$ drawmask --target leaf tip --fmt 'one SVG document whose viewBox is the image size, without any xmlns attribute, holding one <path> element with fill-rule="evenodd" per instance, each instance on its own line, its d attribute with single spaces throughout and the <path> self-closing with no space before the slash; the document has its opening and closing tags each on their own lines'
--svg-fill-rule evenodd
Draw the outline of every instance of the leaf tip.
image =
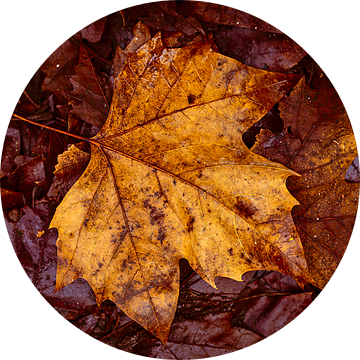
<svg viewBox="0 0 360 360">
<path fill-rule="evenodd" d="M 166 335 L 166 337 L 164 336 L 157 336 L 161 342 L 165 347 L 166 349 L 167 347 L 167 339 L 168 339 Z"/>
<path fill-rule="evenodd" d="M 166 348 L 167 347 L 167 343 L 170 331 L 170 329 L 172 321 L 169 323 L 170 322 L 159 324 L 158 325 L 158 326 L 154 328 L 147 328 L 147 330 L 151 333 L 157 338 L 158 338 L 165 347 Z"/>
<path fill-rule="evenodd" d="M 61 281 L 56 280 L 55 288 L 54 293 L 56 293 L 61 290 L 64 286 L 59 282 Z"/>
</svg>

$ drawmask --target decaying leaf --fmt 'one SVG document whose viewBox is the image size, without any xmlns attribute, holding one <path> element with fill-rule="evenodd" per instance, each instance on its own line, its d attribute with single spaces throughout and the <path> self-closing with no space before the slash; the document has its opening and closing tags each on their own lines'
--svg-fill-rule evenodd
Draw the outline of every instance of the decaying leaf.
<svg viewBox="0 0 360 360">
<path fill-rule="evenodd" d="M 79 54 L 78 49 L 79 47 L 74 38 L 71 38 L 66 41 L 57 49 L 52 53 L 46 61 L 42 64 L 41 69 L 46 75 L 42 87 L 43 91 L 51 91 L 61 97 L 62 96 L 60 93 L 65 90 L 71 90 L 71 84 L 69 80 L 69 75 L 74 74 L 74 66 L 76 63 Z"/>
<path fill-rule="evenodd" d="M 208 315 L 200 321 L 192 321 L 188 320 L 181 323 L 177 323 L 173 328 L 166 347 L 159 342 L 152 341 L 152 346 L 149 346 L 150 351 L 144 355 L 152 358 L 169 359 L 201 359 L 230 353 L 254 344 L 262 340 L 263 337 L 245 328 L 231 326 L 232 316 L 231 312 L 212 315 Z"/>
<path fill-rule="evenodd" d="M 356 142 L 349 119 L 338 95 L 334 89 L 311 89 L 305 82 L 304 77 L 296 86 L 289 97 L 283 98 L 280 102 L 281 114 L 286 131 L 272 135 L 268 134 L 263 130 L 259 135 L 257 144 L 251 149 L 271 160 L 280 162 L 302 176 L 289 178 L 288 184 L 289 190 L 299 201 L 301 205 L 293 208 L 293 217 L 297 228 L 302 240 L 308 265 L 309 276 L 307 280 L 320 288 L 324 287 L 336 269 L 344 253 L 352 231 L 356 214 L 359 192 L 359 184 L 347 182 L 345 178 L 348 169 L 357 154 Z"/>
<path fill-rule="evenodd" d="M 107 299 L 114 301 L 126 314 L 166 343 L 170 326 L 175 313 L 179 291 L 179 259 L 186 258 L 194 270 L 206 281 L 215 287 L 215 277 L 220 276 L 240 280 L 245 271 L 263 269 L 274 270 L 300 277 L 306 266 L 302 247 L 291 217 L 291 208 L 298 203 L 286 189 L 285 182 L 288 177 L 297 174 L 282 166 L 250 152 L 241 139 L 242 133 L 265 114 L 299 79 L 298 75 L 272 73 L 252 68 L 213 51 L 210 43 L 202 43 L 178 49 L 165 49 L 159 34 L 128 58 L 122 72 L 115 82 L 115 89 L 109 116 L 101 131 L 91 140 L 91 155 L 89 165 L 58 207 L 50 226 L 58 229 L 58 262 L 56 291 L 79 278 L 86 279 L 94 291 L 98 305 Z M 75 154 L 71 147 L 67 154 Z"/>
<path fill-rule="evenodd" d="M 102 35 L 105 28 L 107 17 L 104 17 L 92 23 L 81 30 L 81 34 L 83 38 L 88 40 L 91 42 L 96 42 L 100 41 Z"/>
<path fill-rule="evenodd" d="M 80 46 L 79 51 L 79 64 L 75 66 L 75 75 L 71 76 L 70 81 L 73 87 L 71 92 L 66 93 L 66 97 L 70 100 L 73 108 L 71 112 L 83 120 L 99 128 L 101 128 L 107 117 L 109 109 L 109 104 L 111 100 L 111 93 L 107 86 L 105 79 L 104 79 L 96 73 L 87 50 L 84 46 Z"/>
<path fill-rule="evenodd" d="M 212 23 L 222 25 L 233 26 L 265 32 L 276 33 L 281 34 L 281 31 L 258 18 L 239 10 L 218 4 L 203 2 L 187 2 L 182 5 L 189 13 L 194 15 L 200 22 Z"/>
<path fill-rule="evenodd" d="M 119 75 L 125 63 L 127 56 L 137 50 L 148 41 L 151 39 L 150 31 L 149 31 L 148 27 L 144 25 L 140 22 L 138 22 L 133 29 L 134 37 L 127 47 L 123 50 L 120 46 L 117 46 L 116 52 L 115 54 L 112 69 L 114 79 Z"/>
</svg>

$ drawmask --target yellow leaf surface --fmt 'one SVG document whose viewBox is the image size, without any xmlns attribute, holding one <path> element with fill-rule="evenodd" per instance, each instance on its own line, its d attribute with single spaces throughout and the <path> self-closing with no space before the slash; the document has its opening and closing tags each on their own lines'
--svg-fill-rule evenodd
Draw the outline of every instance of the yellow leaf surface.
<svg viewBox="0 0 360 360">
<path fill-rule="evenodd" d="M 107 299 L 114 301 L 126 314 L 166 343 L 171 323 L 175 315 L 179 290 L 179 259 L 186 258 L 195 271 L 206 281 L 215 287 L 215 278 L 221 276 L 239 280 L 246 271 L 259 269 L 275 270 L 298 277 L 306 268 L 304 253 L 291 216 L 291 209 L 298 203 L 286 189 L 286 178 L 296 173 L 249 151 L 242 141 L 242 133 L 263 116 L 299 79 L 296 75 L 267 72 L 246 66 L 235 60 L 214 52 L 209 43 L 194 44 L 180 49 L 165 49 L 158 34 L 128 58 L 116 82 L 109 116 L 101 131 L 91 141 L 91 157 L 88 167 L 59 205 L 50 226 L 58 229 L 58 262 L 56 291 L 80 277 L 86 279 L 94 290 L 98 304 Z M 69 154 L 74 157 L 75 149 L 69 149 Z"/>
</svg>

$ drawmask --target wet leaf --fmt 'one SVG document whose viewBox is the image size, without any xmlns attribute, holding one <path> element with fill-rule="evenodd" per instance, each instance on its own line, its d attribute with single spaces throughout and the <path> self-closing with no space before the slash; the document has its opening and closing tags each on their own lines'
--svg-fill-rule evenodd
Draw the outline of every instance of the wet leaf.
<svg viewBox="0 0 360 360">
<path fill-rule="evenodd" d="M 261 69 L 265 69 L 271 71 L 284 71 L 289 69 L 298 63 L 307 54 L 303 49 L 287 36 L 283 34 L 269 33 L 265 33 L 253 30 L 239 28 L 234 26 L 220 29 L 216 34 L 219 39 L 215 41 L 221 53 L 234 58 L 248 65 Z M 233 46 L 235 42 L 237 45 Z"/>
<path fill-rule="evenodd" d="M 246 285 L 232 305 L 232 310 L 235 314 L 231 323 L 235 326 L 243 327 L 254 332 L 264 337 L 270 336 L 285 326 L 297 317 L 306 307 L 312 303 L 314 294 L 311 292 L 305 292 L 298 286 L 293 278 L 282 274 L 278 272 L 263 272 L 257 271 L 252 274 L 248 273 L 244 279 Z"/>
<path fill-rule="evenodd" d="M 254 344 L 262 340 L 263 337 L 249 330 L 239 327 L 232 327 L 232 314 L 228 312 L 214 315 L 209 315 L 199 321 L 185 321 L 181 323 L 177 323 L 172 329 L 166 348 L 158 341 L 153 343 L 149 352 L 142 352 L 141 354 L 152 358 L 169 359 L 177 358 L 182 359 L 198 359 L 212 357 L 230 353 Z"/>
<path fill-rule="evenodd" d="M 35 158 L 26 157 L 24 162 L 8 177 L 1 178 L 2 195 L 3 209 L 11 209 L 21 207 L 26 204 L 29 205 L 33 203 L 37 199 L 41 198 L 43 188 L 46 188 L 48 182 L 46 176 L 45 161 L 40 156 Z M 15 159 L 21 158 L 23 156 L 20 156 Z"/>
<path fill-rule="evenodd" d="M 171 2 L 155 2 L 133 7 L 131 10 L 131 15 L 132 19 L 137 18 L 144 24 L 151 28 L 166 31 L 180 31 L 188 36 L 192 36 L 198 33 L 204 34 L 204 31 L 199 21 L 193 16 L 183 16 L 178 13 L 176 9 L 176 4 L 172 4 Z"/>
<path fill-rule="evenodd" d="M 10 236 L 13 246 L 24 269 L 31 280 L 40 292 L 52 305 L 70 309 L 76 309 L 95 304 L 95 300 L 94 295 L 86 281 L 80 279 L 69 286 L 54 294 L 56 275 L 56 267 L 57 257 L 55 244 L 57 236 L 55 230 L 48 230 L 48 225 L 57 205 L 54 201 L 42 201 L 32 209 L 27 206 L 23 207 L 23 216 L 16 222 L 9 221 L 5 216 L 6 226 Z M 41 233 L 41 237 L 36 236 Z"/>
<path fill-rule="evenodd" d="M 333 274 L 341 259 L 351 235 L 357 209 L 359 188 L 357 183 L 349 183 L 345 180 L 346 172 L 357 154 L 357 150 L 354 136 L 349 119 L 338 95 L 334 89 L 310 89 L 303 78 L 292 92 L 290 96 L 281 100 L 280 105 L 281 114 L 286 130 L 281 133 L 271 134 L 263 130 L 252 150 L 265 156 L 269 159 L 280 162 L 301 175 L 301 177 L 288 179 L 288 186 L 291 193 L 297 198 L 301 205 L 293 208 L 293 216 L 304 247 L 310 276 L 306 279 L 319 288 L 323 288 Z"/>
<path fill-rule="evenodd" d="M 20 192 L 27 192 L 32 190 L 36 183 L 45 180 L 46 176 L 44 159 L 40 156 L 37 156 L 19 166 L 9 177 L 9 183 L 13 185 L 13 190 Z"/>
<path fill-rule="evenodd" d="M 16 164 L 14 164 L 14 159 L 20 155 L 20 132 L 18 127 L 15 122 L 11 122 L 7 130 L 4 143 L 2 155 L 1 166 L 2 177 L 6 175 L 10 175 L 16 168 Z"/>
<path fill-rule="evenodd" d="M 210 43 L 197 44 L 179 49 L 164 49 L 159 34 L 129 57 L 116 83 L 110 114 L 103 128 L 91 141 L 91 155 L 89 164 L 84 173 L 67 194 L 57 209 L 50 226 L 58 229 L 58 263 L 56 291 L 80 278 L 86 279 L 94 291 L 98 305 L 107 299 L 114 301 L 126 314 L 154 334 L 165 344 L 176 309 L 179 290 L 179 259 L 186 258 L 194 270 L 206 281 L 215 287 L 215 277 L 221 276 L 239 280 L 246 271 L 257 269 L 276 270 L 299 277 L 306 268 L 303 251 L 290 214 L 292 207 L 297 203 L 287 190 L 285 184 L 287 177 L 296 173 L 250 152 L 241 139 L 241 134 L 270 110 L 273 106 L 299 80 L 297 75 L 274 73 L 254 69 L 213 51 Z M 75 153 L 71 148 L 63 157 Z"/>
<path fill-rule="evenodd" d="M 81 30 L 81 31 L 82 38 L 94 43 L 100 41 L 102 35 L 105 28 L 107 17 L 104 17 L 92 23 Z"/>
<path fill-rule="evenodd" d="M 133 31 L 134 37 L 127 47 L 123 51 L 120 46 L 117 47 L 113 63 L 112 70 L 112 74 L 115 79 L 120 73 L 124 65 L 128 55 L 134 52 L 151 39 L 150 31 L 149 31 L 148 27 L 139 22 L 134 27 Z"/>
<path fill-rule="evenodd" d="M 182 7 L 187 10 L 188 13 L 194 15 L 200 22 L 212 23 L 220 25 L 234 26 L 243 28 L 272 33 L 282 33 L 280 31 L 271 25 L 251 15 L 229 7 L 217 4 L 193 1 L 195 2 L 187 2 L 180 5 Z"/>
<path fill-rule="evenodd" d="M 74 65 L 78 62 L 79 48 L 79 43 L 72 37 L 66 41 L 50 55 L 41 67 L 41 69 L 46 75 L 42 85 L 43 92 L 47 90 L 53 92 L 60 98 L 63 96 L 62 91 L 71 90 L 71 84 L 69 80 L 69 75 L 74 75 Z"/>
<path fill-rule="evenodd" d="M 71 92 L 66 93 L 66 97 L 71 101 L 72 108 L 71 113 L 76 115 L 83 120 L 99 128 L 101 128 L 107 117 L 109 109 L 109 104 L 111 100 L 111 95 L 106 83 L 105 79 L 97 74 L 86 49 L 84 46 L 80 46 L 79 53 L 79 64 L 75 66 L 75 75 L 71 76 L 70 81 L 73 87 Z"/>
</svg>

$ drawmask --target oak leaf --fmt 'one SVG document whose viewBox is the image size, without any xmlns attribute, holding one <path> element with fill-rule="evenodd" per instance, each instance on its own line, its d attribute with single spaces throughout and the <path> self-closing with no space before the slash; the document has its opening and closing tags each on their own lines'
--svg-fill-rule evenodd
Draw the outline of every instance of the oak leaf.
<svg viewBox="0 0 360 360">
<path fill-rule="evenodd" d="M 159 33 L 128 58 L 116 82 L 109 116 L 100 132 L 90 140 L 91 148 L 90 161 L 84 173 L 69 191 L 57 209 L 50 226 L 57 228 L 59 236 L 57 240 L 58 260 L 56 291 L 79 278 L 86 279 L 94 291 L 98 304 L 109 298 L 130 317 L 166 343 L 171 323 L 175 314 L 179 291 L 179 259 L 186 258 L 194 270 L 215 288 L 215 278 L 221 276 L 240 281 L 244 272 L 257 269 L 274 270 L 299 277 L 306 268 L 303 250 L 291 217 L 291 209 L 297 202 L 286 189 L 285 180 L 295 173 L 248 150 L 241 138 L 242 133 L 268 112 L 294 85 L 299 79 L 298 75 L 275 73 L 255 69 L 213 51 L 210 43 L 205 42 L 176 49 L 165 49 Z M 63 157 L 77 153 L 71 148 Z"/>
</svg>

